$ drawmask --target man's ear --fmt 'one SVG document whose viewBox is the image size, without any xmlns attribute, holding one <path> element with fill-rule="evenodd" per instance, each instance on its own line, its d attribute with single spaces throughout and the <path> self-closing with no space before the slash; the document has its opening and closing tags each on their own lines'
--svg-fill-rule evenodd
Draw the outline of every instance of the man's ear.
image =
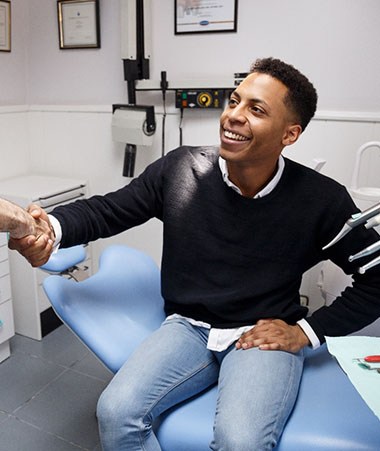
<svg viewBox="0 0 380 451">
<path fill-rule="evenodd" d="M 298 124 L 292 124 L 294 125 L 289 125 L 286 130 L 282 142 L 284 146 L 288 146 L 294 144 L 298 139 L 302 132 L 302 127 Z"/>
</svg>

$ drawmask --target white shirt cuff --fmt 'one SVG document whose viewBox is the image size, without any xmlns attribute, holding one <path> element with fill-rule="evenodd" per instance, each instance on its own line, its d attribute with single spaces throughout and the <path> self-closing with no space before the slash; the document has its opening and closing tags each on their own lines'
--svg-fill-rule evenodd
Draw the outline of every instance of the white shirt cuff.
<svg viewBox="0 0 380 451">
<path fill-rule="evenodd" d="M 58 247 L 61 241 L 62 237 L 62 231 L 61 226 L 59 222 L 54 216 L 50 215 L 48 215 L 51 225 L 54 230 L 55 236 L 55 241 L 53 247 L 56 248 Z"/>
<path fill-rule="evenodd" d="M 316 349 L 320 346 L 320 342 L 317 336 L 310 325 L 309 324 L 305 319 L 300 319 L 302 320 L 297 321 L 297 323 L 302 329 L 308 338 L 311 344 L 312 349 Z"/>
</svg>

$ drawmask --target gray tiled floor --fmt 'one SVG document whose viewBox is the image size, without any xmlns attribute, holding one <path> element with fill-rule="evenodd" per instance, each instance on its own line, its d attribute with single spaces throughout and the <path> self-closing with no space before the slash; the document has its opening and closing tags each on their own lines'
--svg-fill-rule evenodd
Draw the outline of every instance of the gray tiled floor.
<svg viewBox="0 0 380 451">
<path fill-rule="evenodd" d="M 0 364 L 0 451 L 77 451 L 81 450 L 101 451 L 95 414 L 97 398 L 108 383 L 112 376 L 85 347 L 64 325 L 42 338 L 41 342 L 17 335 L 11 341 L 11 356 Z"/>
</svg>

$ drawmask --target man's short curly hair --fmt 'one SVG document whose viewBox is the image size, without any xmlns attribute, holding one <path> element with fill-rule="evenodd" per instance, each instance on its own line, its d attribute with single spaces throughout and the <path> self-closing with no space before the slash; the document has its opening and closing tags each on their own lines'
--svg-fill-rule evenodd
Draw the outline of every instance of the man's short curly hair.
<svg viewBox="0 0 380 451">
<path fill-rule="evenodd" d="M 261 73 L 269 75 L 283 83 L 288 89 L 287 97 L 284 100 L 286 105 L 290 107 L 295 114 L 302 128 L 303 132 L 314 115 L 316 110 L 318 96 L 313 84 L 301 73 L 291 65 L 280 60 L 271 57 L 269 58 L 258 59 L 251 65 L 250 73 Z"/>
</svg>

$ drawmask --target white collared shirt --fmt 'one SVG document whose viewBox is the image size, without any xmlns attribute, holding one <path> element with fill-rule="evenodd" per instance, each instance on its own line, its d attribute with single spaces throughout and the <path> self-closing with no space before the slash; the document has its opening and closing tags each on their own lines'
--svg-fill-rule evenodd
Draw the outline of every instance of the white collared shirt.
<svg viewBox="0 0 380 451">
<path fill-rule="evenodd" d="M 253 325 L 236 328 L 226 329 L 212 328 L 210 324 L 199 321 L 176 314 L 168 316 L 168 320 L 181 317 L 185 319 L 195 326 L 210 329 L 207 346 L 208 349 L 215 351 L 223 351 L 242 336 L 241 335 L 253 328 Z M 269 194 L 277 185 L 282 176 L 285 165 L 284 159 L 281 154 L 278 161 L 278 166 L 276 174 L 264 188 L 254 196 L 254 199 L 263 197 Z M 320 346 L 320 341 L 309 324 L 305 319 L 301 319 L 297 323 L 308 337 L 312 347 L 314 350 Z M 231 188 L 242 195 L 241 191 L 229 178 L 228 170 L 226 162 L 223 158 L 219 157 L 219 166 L 225 183 Z"/>
<path fill-rule="evenodd" d="M 276 174 L 274 176 L 265 187 L 257 193 L 253 198 L 256 199 L 263 197 L 269 194 L 277 185 L 283 173 L 285 163 L 284 159 L 281 154 L 278 161 L 278 166 Z M 220 157 L 219 158 L 219 166 L 222 173 L 223 179 L 226 184 L 241 195 L 243 194 L 240 189 L 236 185 L 230 181 L 229 176 L 226 160 Z"/>
</svg>

